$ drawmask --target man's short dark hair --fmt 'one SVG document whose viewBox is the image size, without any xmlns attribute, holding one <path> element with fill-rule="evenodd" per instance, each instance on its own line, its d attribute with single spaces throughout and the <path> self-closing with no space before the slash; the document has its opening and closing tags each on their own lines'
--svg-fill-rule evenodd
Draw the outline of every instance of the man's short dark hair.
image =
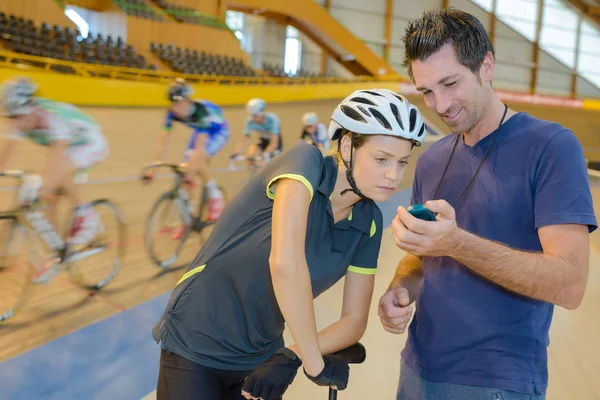
<svg viewBox="0 0 600 400">
<path fill-rule="evenodd" d="M 407 68 L 410 78 L 414 81 L 411 63 L 416 60 L 424 61 L 447 43 L 452 43 L 456 51 L 459 62 L 476 74 L 479 70 L 488 51 L 495 57 L 495 53 L 492 43 L 485 29 L 479 20 L 471 14 L 452 8 L 428 10 L 420 18 L 410 23 L 406 29 L 404 38 L 405 54 L 403 66 Z"/>
</svg>

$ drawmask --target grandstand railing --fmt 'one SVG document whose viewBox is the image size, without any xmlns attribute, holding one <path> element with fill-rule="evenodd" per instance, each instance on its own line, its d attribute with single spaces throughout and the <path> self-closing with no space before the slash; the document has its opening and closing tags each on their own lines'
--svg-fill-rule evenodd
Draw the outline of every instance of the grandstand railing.
<svg viewBox="0 0 600 400">
<path fill-rule="evenodd" d="M 168 83 L 177 77 L 181 77 L 192 83 L 224 85 L 292 85 L 346 83 L 361 82 L 390 81 L 401 81 L 401 77 L 395 76 L 379 77 L 361 76 L 350 78 L 324 77 L 318 78 L 308 78 L 300 77 L 296 78 L 254 77 L 243 77 L 185 74 L 169 71 L 159 71 L 73 62 L 16 53 L 0 49 L 0 68 L 9 68 L 17 70 L 44 71 L 58 73 L 68 73 L 85 77 L 97 77 L 159 83 Z"/>
</svg>

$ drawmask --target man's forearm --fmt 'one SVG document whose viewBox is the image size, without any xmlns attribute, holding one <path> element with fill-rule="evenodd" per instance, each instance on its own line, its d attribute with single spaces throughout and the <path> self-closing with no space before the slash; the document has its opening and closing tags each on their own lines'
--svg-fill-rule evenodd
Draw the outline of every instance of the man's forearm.
<svg viewBox="0 0 600 400">
<path fill-rule="evenodd" d="M 484 239 L 463 230 L 459 230 L 460 239 L 457 246 L 450 256 L 482 276 L 509 290 L 525 296 L 559 305 L 568 308 L 576 308 L 580 300 L 573 300 L 572 289 L 581 278 L 569 265 L 568 261 L 564 260 L 556 255 L 515 250 L 496 242 Z"/>
<path fill-rule="evenodd" d="M 415 301 L 421 286 L 423 277 L 422 260 L 418 257 L 408 253 L 399 263 L 396 269 L 395 275 L 390 284 L 390 287 L 400 284 L 403 287 L 409 292 L 409 298 L 411 302 Z"/>
</svg>

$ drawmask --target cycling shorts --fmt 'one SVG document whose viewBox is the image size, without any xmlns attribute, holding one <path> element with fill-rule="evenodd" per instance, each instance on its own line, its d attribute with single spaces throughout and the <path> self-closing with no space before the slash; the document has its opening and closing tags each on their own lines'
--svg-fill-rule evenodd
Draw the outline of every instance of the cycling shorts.
<svg viewBox="0 0 600 400">
<path fill-rule="evenodd" d="M 195 148 L 197 139 L 199 135 L 203 134 L 207 135 L 204 149 L 209 156 L 212 157 L 222 149 L 229 140 L 230 133 L 227 124 L 222 124 L 220 130 L 211 134 L 207 134 L 202 132 L 194 131 L 190 137 L 184 153 L 184 161 L 189 163 L 189 159 Z"/>
<path fill-rule="evenodd" d="M 98 128 L 93 130 L 89 130 L 86 134 L 86 143 L 70 147 L 64 153 L 70 158 L 77 170 L 86 170 L 108 157 L 108 145 L 105 138 Z"/>
<path fill-rule="evenodd" d="M 256 145 L 263 153 L 265 150 L 268 146 L 270 142 L 270 139 L 264 138 L 260 138 Z M 274 152 L 273 156 L 282 152 L 282 139 L 280 135 L 279 136 L 279 140 L 278 147 Z"/>
</svg>

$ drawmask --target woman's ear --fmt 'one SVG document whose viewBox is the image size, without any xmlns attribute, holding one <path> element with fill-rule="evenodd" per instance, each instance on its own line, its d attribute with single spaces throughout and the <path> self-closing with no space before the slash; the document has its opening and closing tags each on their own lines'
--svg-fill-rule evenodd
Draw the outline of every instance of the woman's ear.
<svg viewBox="0 0 600 400">
<path fill-rule="evenodd" d="M 345 163 L 349 163 L 350 162 L 351 154 L 351 140 L 350 136 L 346 135 L 341 138 L 340 145 L 340 156 Z"/>
</svg>

